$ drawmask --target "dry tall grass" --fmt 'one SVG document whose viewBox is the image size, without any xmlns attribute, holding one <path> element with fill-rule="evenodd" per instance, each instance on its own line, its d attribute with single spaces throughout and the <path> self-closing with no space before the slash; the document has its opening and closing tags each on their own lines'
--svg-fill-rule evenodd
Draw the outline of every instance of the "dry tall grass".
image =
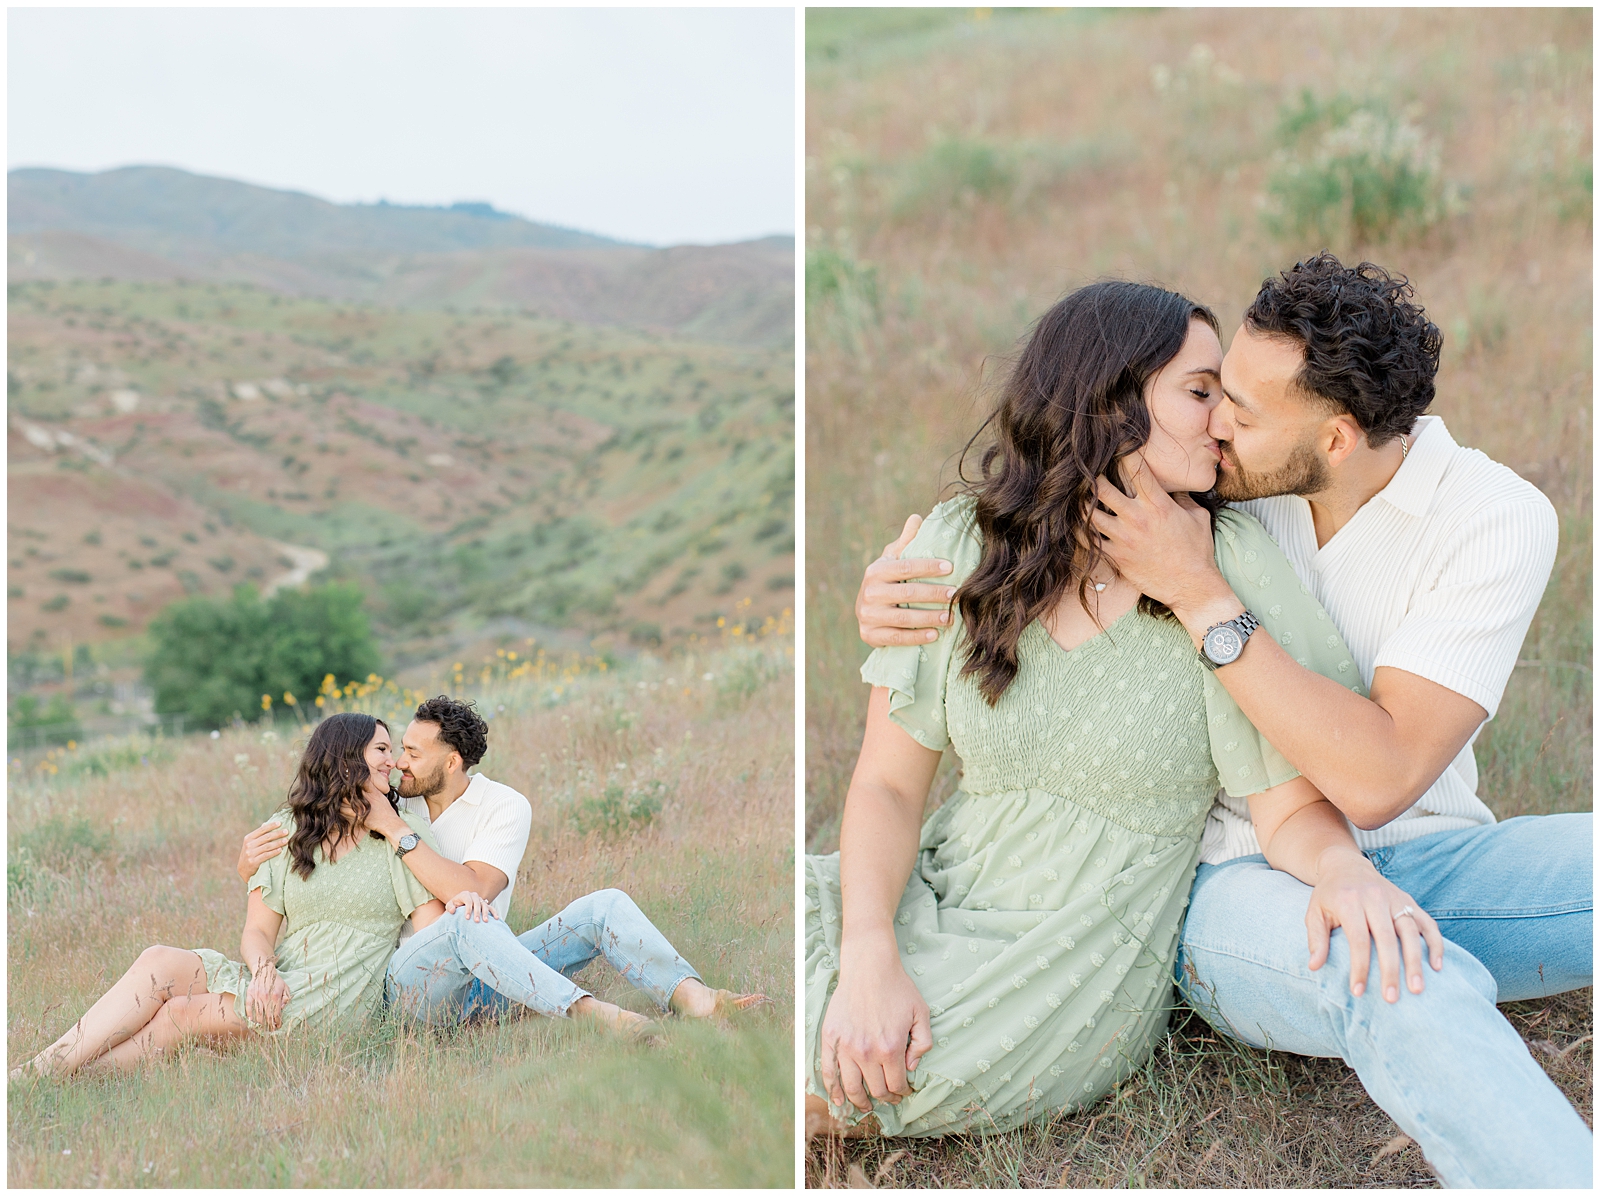
<svg viewBox="0 0 1600 1196">
<path fill-rule="evenodd" d="M 1591 17 L 1587 10 L 1030 11 L 814 10 L 807 18 L 807 849 L 831 851 L 866 706 L 851 600 L 864 567 L 912 510 L 927 511 L 954 475 L 953 457 L 981 419 L 984 390 L 1032 319 L 1069 288 L 1106 275 L 1160 281 L 1213 306 L 1229 332 L 1265 276 L 1326 245 L 1348 261 L 1367 256 L 1409 276 L 1447 339 L 1435 407 L 1460 443 L 1482 449 L 1540 486 L 1560 512 L 1562 541 L 1555 572 L 1498 716 L 1477 740 L 1483 796 L 1500 816 L 1591 808 Z M 1181 1020 L 1149 1071 L 1102 1108 L 1046 1129 L 988 1140 L 917 1144 L 882 1175 L 883 1182 L 977 1184 L 1027 1182 L 1354 1186 L 1431 1180 L 1414 1149 L 1373 1158 L 1395 1132 L 1342 1066 L 1234 1050 L 1213 1040 L 1202 1023 Z M 1345 96 L 1417 127 L 1438 149 L 1437 181 L 1463 193 L 1466 205 L 1436 223 L 1355 244 L 1336 220 L 1321 238 L 1281 239 L 1263 218 L 1269 182 L 1291 148 L 1282 123 L 1307 91 L 1324 108 Z M 1561 1051 L 1591 1030 L 1589 992 L 1521 1012 Z M 812 1152 L 809 1180 L 845 1183 L 853 1160 L 871 1181 L 893 1143 Z M 1582 1043 L 1551 1066 L 1581 1109 L 1590 1109 L 1589 1044 Z"/>
<path fill-rule="evenodd" d="M 792 644 L 784 633 L 613 670 L 505 680 L 476 691 L 496 713 L 483 771 L 529 796 L 535 824 L 508 921 L 520 932 L 589 890 L 625 888 L 711 984 L 769 993 L 776 1004 L 728 1029 L 674 1024 L 665 1048 L 649 1053 L 564 1022 L 536 1018 L 433 1034 L 379 1022 L 342 1041 L 250 1042 L 224 1057 L 191 1050 L 143 1075 L 10 1085 L 7 1172 L 12 1186 L 674 1186 L 791 1184 L 793 1155 Z M 240 836 L 280 803 L 297 757 L 297 729 L 284 726 L 68 753 L 27 781 L 13 777 L 10 802 L 8 1059 L 14 1064 L 54 1038 L 151 943 L 213 947 L 235 955 L 242 923 L 242 886 L 232 871 Z M 583 810 L 637 790 L 663 796 L 660 812 L 608 839 L 579 833 Z M 599 996 L 645 1012 L 650 1003 L 598 961 L 580 979 Z"/>
</svg>

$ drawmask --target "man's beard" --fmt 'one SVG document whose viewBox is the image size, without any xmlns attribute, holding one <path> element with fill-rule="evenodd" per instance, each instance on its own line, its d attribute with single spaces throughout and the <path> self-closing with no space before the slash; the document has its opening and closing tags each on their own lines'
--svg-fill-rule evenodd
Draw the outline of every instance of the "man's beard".
<svg viewBox="0 0 1600 1196">
<path fill-rule="evenodd" d="M 433 774 L 425 776 L 414 771 L 409 775 L 402 773 L 399 789 L 400 796 L 408 798 L 431 796 L 441 791 L 447 778 L 447 769 L 441 765 Z"/>
<path fill-rule="evenodd" d="M 1326 463 L 1316 452 L 1307 440 L 1294 447 L 1283 465 L 1272 471 L 1257 473 L 1245 470 L 1240 464 L 1230 442 L 1219 442 L 1219 448 L 1233 468 L 1219 471 L 1215 492 L 1220 499 L 1234 502 L 1280 495 L 1311 495 L 1327 489 L 1331 479 Z"/>
</svg>

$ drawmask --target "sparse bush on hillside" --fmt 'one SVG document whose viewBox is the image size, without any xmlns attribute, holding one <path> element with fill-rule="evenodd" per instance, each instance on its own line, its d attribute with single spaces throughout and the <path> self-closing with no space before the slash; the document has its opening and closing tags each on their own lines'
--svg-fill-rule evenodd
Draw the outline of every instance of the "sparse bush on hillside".
<svg viewBox="0 0 1600 1196">
<path fill-rule="evenodd" d="M 1374 244 L 1398 235 L 1419 232 L 1464 209 L 1462 190 L 1442 177 L 1439 146 L 1417 123 L 1388 115 L 1380 104 L 1359 105 L 1344 94 L 1322 103 L 1303 90 L 1298 107 L 1287 108 L 1280 119 L 1279 134 L 1296 145 L 1278 155 L 1266 187 L 1274 205 L 1265 214 L 1272 232 L 1321 246 L 1336 243 Z"/>
<path fill-rule="evenodd" d="M 574 804 L 568 811 L 569 819 L 579 834 L 597 833 L 601 838 L 617 838 L 645 829 L 660 811 L 667 787 L 664 782 L 655 780 L 626 788 L 619 784 L 608 785 L 601 795 L 588 797 Z"/>
<path fill-rule="evenodd" d="M 855 259 L 844 248 L 822 243 L 807 249 L 805 277 L 807 312 L 814 314 L 825 304 L 832 303 L 837 307 L 848 324 L 875 322 L 879 313 L 880 294 L 876 268 Z"/>
<path fill-rule="evenodd" d="M 263 711 L 263 694 L 276 701 L 285 693 L 309 700 L 329 673 L 337 679 L 363 679 L 379 669 L 379 656 L 363 606 L 363 593 L 353 585 L 334 584 L 305 591 L 283 590 L 263 602 L 251 586 L 240 586 L 226 602 L 195 596 L 170 605 L 151 621 L 149 632 L 154 646 L 145 668 L 145 680 L 154 692 L 157 712 L 184 713 L 201 725 L 218 727 L 237 717 L 253 720 Z"/>
<path fill-rule="evenodd" d="M 1074 166 L 1099 157 L 1098 147 L 1090 145 L 1056 145 L 1024 141 L 1009 142 L 976 137 L 942 136 L 933 140 L 924 152 L 901 167 L 895 197 L 888 210 L 897 219 L 927 216 L 942 218 L 983 201 L 1009 206 L 1019 205 L 1061 180 Z"/>
<path fill-rule="evenodd" d="M 9 739 L 13 748 L 22 742 L 65 743 L 82 737 L 82 730 L 71 701 L 65 693 L 55 693 L 43 704 L 37 695 L 24 693 L 16 696 L 10 705 L 8 719 Z"/>
</svg>

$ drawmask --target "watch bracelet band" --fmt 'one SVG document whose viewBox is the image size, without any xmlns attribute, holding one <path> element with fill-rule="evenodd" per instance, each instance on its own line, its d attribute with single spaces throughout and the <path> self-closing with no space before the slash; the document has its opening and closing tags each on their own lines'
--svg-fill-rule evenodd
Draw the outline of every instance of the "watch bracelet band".
<svg viewBox="0 0 1600 1196">
<path fill-rule="evenodd" d="M 1239 616 L 1216 623 L 1207 628 L 1201 637 L 1201 647 L 1198 654 L 1202 664 L 1213 671 L 1220 666 L 1207 655 L 1204 645 L 1210 634 L 1222 626 L 1232 626 L 1236 628 L 1241 638 L 1241 653 L 1243 644 L 1262 625 L 1259 619 L 1246 609 Z"/>
</svg>

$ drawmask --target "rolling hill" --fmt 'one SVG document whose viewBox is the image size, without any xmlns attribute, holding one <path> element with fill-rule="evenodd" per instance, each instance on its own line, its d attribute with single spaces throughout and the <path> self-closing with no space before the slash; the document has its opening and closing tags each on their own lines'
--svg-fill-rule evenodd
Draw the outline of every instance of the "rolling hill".
<svg viewBox="0 0 1600 1196">
<path fill-rule="evenodd" d="M 793 238 L 775 237 L 728 245 L 651 248 L 528 221 L 479 202 L 432 208 L 389 204 L 335 204 L 314 197 L 161 167 L 135 166 L 93 174 L 23 168 L 8 173 L 8 272 L 11 282 L 88 279 L 244 283 L 286 295 L 432 309 L 483 307 L 595 324 L 611 324 L 729 344 L 782 345 L 793 339 Z"/>
</svg>

